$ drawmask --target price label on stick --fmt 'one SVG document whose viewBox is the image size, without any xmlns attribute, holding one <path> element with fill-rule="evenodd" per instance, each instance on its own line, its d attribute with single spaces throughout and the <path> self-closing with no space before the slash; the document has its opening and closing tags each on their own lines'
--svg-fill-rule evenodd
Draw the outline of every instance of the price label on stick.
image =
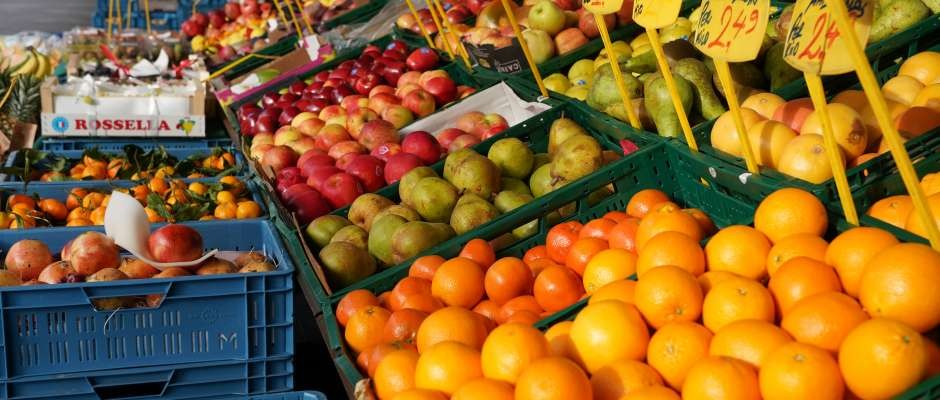
<svg viewBox="0 0 940 400">
<path fill-rule="evenodd" d="M 633 19 L 639 25 L 646 28 L 655 29 L 662 28 L 671 25 L 678 17 L 682 4 L 682 0 L 634 0 L 633 9 Z"/>
<path fill-rule="evenodd" d="M 795 5 L 791 28 L 787 36 L 784 49 L 784 59 L 795 68 L 802 71 L 822 75 L 830 75 L 846 73 L 855 69 L 849 50 L 844 42 L 845 36 L 840 34 L 835 20 L 830 14 L 830 9 L 823 0 L 798 0 Z M 847 0 L 846 5 L 850 22 L 856 33 L 859 43 L 863 44 L 867 42 L 873 18 L 873 0 Z"/>
<path fill-rule="evenodd" d="M 759 52 L 769 20 L 769 0 L 702 0 L 700 17 L 694 28 L 693 44 L 701 51 L 714 59 L 729 62 L 741 62 L 750 61 L 756 58 Z"/>
<path fill-rule="evenodd" d="M 592 13 L 597 14 L 609 14 L 614 13 L 620 10 L 624 0 L 583 0 L 583 8 Z"/>
</svg>

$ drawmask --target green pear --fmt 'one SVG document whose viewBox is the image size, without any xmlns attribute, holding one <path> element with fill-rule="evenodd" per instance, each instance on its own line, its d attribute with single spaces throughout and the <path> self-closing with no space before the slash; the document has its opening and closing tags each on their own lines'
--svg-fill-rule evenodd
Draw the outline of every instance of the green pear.
<svg viewBox="0 0 940 400">
<path fill-rule="evenodd" d="M 551 191 L 552 178 L 551 174 L 552 164 L 548 163 L 536 169 L 529 179 L 529 186 L 534 197 L 539 197 Z"/>
<path fill-rule="evenodd" d="M 428 177 L 437 177 L 437 175 L 431 167 L 421 166 L 411 170 L 401 177 L 398 188 L 400 198 L 402 203 L 409 206 L 412 204 L 410 196 L 413 191 L 414 186 L 422 179 Z"/>
<path fill-rule="evenodd" d="M 602 150 L 599 143 L 592 137 L 585 135 L 576 135 L 562 143 L 553 159 L 551 173 L 553 180 L 561 180 L 566 182 L 570 182 L 587 175 L 595 171 L 603 166 L 603 161 Z"/>
<path fill-rule="evenodd" d="M 421 217 L 415 210 L 408 206 L 404 205 L 397 205 L 397 204 L 388 207 L 377 213 L 373 220 L 387 214 L 392 214 L 400 216 L 404 218 L 409 221 L 416 221 L 421 220 Z"/>
<path fill-rule="evenodd" d="M 552 123 L 549 131 L 548 154 L 551 158 L 556 152 L 559 145 L 572 136 L 580 134 L 587 135 L 587 131 L 582 127 L 572 120 L 568 118 L 559 118 Z"/>
<path fill-rule="evenodd" d="M 392 243 L 393 235 L 396 229 L 408 222 L 406 219 L 394 214 L 388 214 L 376 219 L 373 222 L 372 230 L 370 232 L 367 245 L 369 253 L 380 261 L 383 265 L 388 266 L 393 265 L 392 248 Z"/>
<path fill-rule="evenodd" d="M 317 248 L 321 248 L 327 245 L 335 234 L 344 227 L 353 224 L 348 220 L 340 216 L 328 214 L 319 217 L 315 219 L 306 227 L 305 232 L 307 238 L 311 240 L 316 244 Z"/>
<path fill-rule="evenodd" d="M 505 138 L 497 141 L 491 146 L 486 156 L 500 169 L 502 176 L 520 179 L 528 177 L 531 172 L 534 161 L 534 155 L 532 151 L 524 142 L 517 138 Z"/>
<path fill-rule="evenodd" d="M 526 183 L 519 179 L 512 178 L 502 177 L 501 182 L 501 189 L 504 191 L 511 191 L 516 192 L 522 194 L 526 194 L 531 196 L 531 191 Z"/>
<path fill-rule="evenodd" d="M 349 220 L 356 225 L 361 227 L 367 231 L 369 231 L 374 217 L 382 210 L 395 204 L 394 202 L 380 195 L 373 193 L 366 193 L 357 197 L 350 206 L 348 213 Z"/>
<path fill-rule="evenodd" d="M 457 169 L 467 157 L 479 156 L 478 154 L 469 148 L 465 148 L 448 154 L 445 161 L 443 172 L 443 177 L 449 181 L 451 181 Z"/>
<path fill-rule="evenodd" d="M 411 192 L 412 206 L 424 220 L 431 222 L 440 222 L 449 221 L 450 215 L 457 202 L 459 194 L 457 188 L 449 182 L 443 179 L 434 177 L 427 177 L 422 179 L 416 184 Z"/>
<path fill-rule="evenodd" d="M 456 207 L 451 215 L 450 224 L 458 235 L 464 234 L 485 223 L 499 216 L 500 212 L 497 208 L 488 202 L 484 201 L 469 201 Z"/>
<path fill-rule="evenodd" d="M 339 290 L 355 283 L 373 274 L 376 270 L 376 263 L 369 253 L 353 244 L 345 242 L 334 242 L 326 245 L 319 253 L 319 258 L 327 279 L 333 290 Z"/>
<path fill-rule="evenodd" d="M 454 233 L 449 227 L 445 229 L 441 225 L 447 226 L 446 224 L 438 224 L 419 221 L 412 221 L 404 224 L 394 231 L 392 242 L 392 257 L 395 264 L 399 264 L 418 255 L 422 252 L 452 237 Z"/>
<path fill-rule="evenodd" d="M 457 188 L 460 193 L 474 193 L 485 199 L 489 199 L 499 191 L 500 186 L 501 170 L 490 159 L 474 153 L 473 155 L 464 158 L 455 168 L 451 176 L 448 180 Z"/>
<path fill-rule="evenodd" d="M 348 225 L 337 231 L 335 235 L 331 238 L 330 243 L 339 242 L 345 242 L 353 244 L 364 250 L 368 250 L 368 232 L 362 228 L 356 225 Z"/>
</svg>

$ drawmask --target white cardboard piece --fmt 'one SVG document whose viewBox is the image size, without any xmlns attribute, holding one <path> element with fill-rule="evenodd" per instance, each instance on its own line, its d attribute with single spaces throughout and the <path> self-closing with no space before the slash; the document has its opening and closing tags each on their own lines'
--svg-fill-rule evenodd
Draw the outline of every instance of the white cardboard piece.
<svg viewBox="0 0 940 400">
<path fill-rule="evenodd" d="M 403 128 L 398 132 L 403 136 L 415 131 L 423 130 L 435 135 L 445 129 L 453 127 L 454 122 L 462 115 L 471 111 L 478 111 L 485 114 L 496 113 L 504 117 L 510 127 L 514 126 L 540 113 L 550 109 L 549 105 L 537 102 L 529 102 L 522 100 L 504 81 L 482 91 L 475 93 L 459 102 L 453 106 L 421 119 Z"/>
<path fill-rule="evenodd" d="M 114 191 L 111 196 L 105 214 L 104 223 L 106 235 L 114 240 L 117 245 L 131 253 L 135 257 L 160 270 L 173 267 L 194 267 L 220 252 L 216 249 L 208 252 L 198 259 L 193 261 L 164 263 L 153 261 L 153 257 L 149 252 L 147 241 L 150 234 L 150 223 L 142 206 L 134 197 L 120 192 Z"/>
</svg>

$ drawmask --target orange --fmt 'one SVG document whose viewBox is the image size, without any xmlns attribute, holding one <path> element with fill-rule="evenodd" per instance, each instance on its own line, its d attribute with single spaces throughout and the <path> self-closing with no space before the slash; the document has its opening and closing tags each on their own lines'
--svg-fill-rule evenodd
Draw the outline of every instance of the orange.
<svg viewBox="0 0 940 400">
<path fill-rule="evenodd" d="M 710 141 L 713 147 L 721 151 L 736 157 L 741 157 L 741 143 L 739 134 L 730 112 L 726 112 L 719 116 L 712 127 L 710 134 Z M 750 130 L 751 127 L 766 118 L 756 111 L 749 108 L 741 108 L 741 114 L 745 131 Z"/>
<path fill-rule="evenodd" d="M 154 210 L 150 208 L 145 208 L 145 210 L 144 210 L 147 215 L 148 219 L 148 221 L 152 223 L 165 222 L 165 218 Z M 73 212 L 76 210 L 72 210 Z"/>
<path fill-rule="evenodd" d="M 875 318 L 859 325 L 848 334 L 839 350 L 838 359 L 841 372 L 847 386 L 854 394 L 862 398 L 893 398 L 921 380 L 927 367 L 928 357 L 924 338 L 916 331 L 903 323 L 883 318 Z"/>
<path fill-rule="evenodd" d="M 485 378 L 479 378 L 466 383 L 457 390 L 451 398 L 451 400 L 513 400 L 514 394 L 514 390 L 513 386 L 503 382 Z"/>
<path fill-rule="evenodd" d="M 427 313 L 431 313 L 444 307 L 444 304 L 438 299 L 427 293 L 419 293 L 415 294 L 412 294 L 400 301 L 402 302 L 398 305 L 400 309 L 412 309 L 426 312 Z M 387 294 L 391 295 L 390 291 L 382 294 Z"/>
<path fill-rule="evenodd" d="M 779 162 L 784 148 L 788 142 L 797 136 L 797 132 L 793 131 L 789 126 L 781 122 L 770 120 L 764 120 L 756 123 L 747 129 L 747 134 L 752 153 L 757 164 L 771 168 L 775 168 Z"/>
<path fill-rule="evenodd" d="M 495 253 L 490 243 L 482 239 L 475 238 L 471 240 L 464 246 L 459 255 L 461 257 L 469 259 L 475 262 L 486 271 L 495 260 Z"/>
<path fill-rule="evenodd" d="M 477 304 L 473 309 L 473 311 L 495 322 L 496 321 L 500 311 L 500 305 L 493 301 L 488 299 L 485 299 Z"/>
<path fill-rule="evenodd" d="M 588 294 L 591 294 L 603 287 L 612 282 L 624 280 L 635 274 L 636 270 L 637 256 L 627 250 L 621 249 L 607 249 L 599 252 L 591 258 L 583 272 L 583 287 Z"/>
<path fill-rule="evenodd" d="M 838 93 L 829 103 L 839 103 L 847 105 L 856 110 L 860 110 L 867 106 L 868 106 L 868 101 L 863 91 L 859 90 L 845 90 Z"/>
<path fill-rule="evenodd" d="M 702 310 L 703 295 L 698 282 L 692 274 L 685 270 L 675 266 L 667 265 L 652 269 L 640 278 L 636 286 L 635 301 L 637 307 L 652 328 L 659 328 L 671 322 L 682 321 L 690 322 L 698 320 Z"/>
<path fill-rule="evenodd" d="M 533 261 L 541 259 L 548 259 L 547 247 L 544 245 L 539 245 L 527 250 L 522 260 L 529 266 Z"/>
<path fill-rule="evenodd" d="M 789 236 L 800 233 L 812 234 L 821 237 L 826 231 L 828 224 L 828 219 L 825 208 L 820 200 L 810 193 L 800 189 L 790 188 L 785 188 L 776 191 L 765 198 L 759 205 L 755 213 L 754 220 L 755 228 L 765 234 L 772 242 L 776 243 Z"/>
<path fill-rule="evenodd" d="M 610 282 L 589 293 L 591 295 L 588 300 L 588 304 L 592 304 L 600 301 L 611 300 L 619 301 L 630 304 L 634 304 L 636 281 L 627 279 Z"/>
<path fill-rule="evenodd" d="M 800 300 L 815 294 L 833 291 L 837 292 L 841 291 L 841 283 L 834 269 L 822 262 L 805 257 L 798 257 L 787 261 L 769 281 L 768 286 L 774 298 L 776 306 L 781 315 L 786 315 L 791 308 Z"/>
<path fill-rule="evenodd" d="M 926 377 L 932 377 L 937 376 L 940 372 L 940 348 L 937 344 L 930 340 L 924 340 L 925 344 L 927 348 L 928 357 L 928 361 L 927 372 Z"/>
<path fill-rule="evenodd" d="M 430 314 L 419 327 L 416 337 L 416 342 L 419 352 L 423 353 L 437 343 L 448 341 L 456 341 L 477 349 L 481 348 L 487 333 L 481 317 L 472 311 L 458 307 L 446 307 Z"/>
<path fill-rule="evenodd" d="M 682 388 L 681 392 L 683 400 L 712 400 L 718 398 L 724 399 L 759 400 L 760 396 L 758 377 L 757 372 L 754 367 L 747 363 L 730 357 L 709 356 L 700 360 L 690 369 Z"/>
<path fill-rule="evenodd" d="M 83 197 L 82 202 L 82 207 L 90 209 L 94 209 L 101 205 L 104 200 L 105 196 L 103 193 L 97 192 L 92 192 Z"/>
<path fill-rule="evenodd" d="M 567 359 L 559 357 L 545 357 L 530 364 L 523 372 L 517 381 L 514 394 L 515 400 L 593 400 L 591 383 L 583 371 L 574 363 Z"/>
<path fill-rule="evenodd" d="M 833 175 L 828 154 L 825 150 L 824 140 L 821 135 L 814 134 L 798 135 L 787 143 L 782 150 L 777 166 L 778 171 L 789 176 L 815 184 L 819 184 L 831 179 Z M 839 162 L 844 163 L 845 158 L 841 153 Z"/>
<path fill-rule="evenodd" d="M 583 364 L 588 372 L 593 373 L 609 363 L 622 359 L 643 360 L 646 354 L 646 349 L 649 339 L 648 329 L 640 313 L 634 305 L 613 301 L 604 301 L 588 305 L 575 317 L 570 333 L 570 337 Z"/>
<path fill-rule="evenodd" d="M 550 259 L 557 263 L 563 263 L 566 261 L 567 253 L 577 240 L 582 224 L 576 221 L 568 221 L 556 225 L 549 230 L 546 239 L 547 253 Z"/>
<path fill-rule="evenodd" d="M 24 194 L 11 194 L 7 199 L 7 208 L 12 209 L 15 205 L 20 204 L 24 204 L 27 210 L 32 210 L 36 208 L 36 202 L 34 198 Z"/>
<path fill-rule="evenodd" d="M 431 282 L 431 292 L 433 296 L 439 299 L 448 306 L 458 306 L 466 308 L 471 308 L 482 299 L 484 292 L 484 272 L 477 263 L 469 259 L 461 257 L 457 257 L 444 262 L 438 269 Z"/>
<path fill-rule="evenodd" d="M 478 378 L 482 377 L 480 350 L 458 342 L 446 341 L 435 345 L 421 352 L 415 370 L 415 387 L 440 391 L 449 396 L 455 392 L 464 384 Z"/>
<path fill-rule="evenodd" d="M 520 310 L 513 313 L 506 318 L 502 323 L 519 323 L 532 326 L 539 322 L 541 319 L 541 315 L 528 310 Z"/>
<path fill-rule="evenodd" d="M 704 294 L 707 295 L 712 288 L 719 283 L 735 278 L 744 278 L 732 272 L 722 271 L 708 271 L 697 278 Z"/>
<path fill-rule="evenodd" d="M 237 215 L 237 207 L 234 203 L 228 202 L 230 203 L 221 203 L 216 206 L 213 214 L 215 218 L 222 219 L 235 219 Z"/>
<path fill-rule="evenodd" d="M 940 284 L 940 254 L 926 245 L 915 243 L 901 243 L 888 248 L 879 253 L 865 267 L 860 284 L 859 299 L 865 310 L 873 317 L 886 317 L 905 323 L 920 332 L 927 332 L 940 323 L 940 294 L 936 291 Z"/>
<path fill-rule="evenodd" d="M 940 193 L 940 172 L 935 172 L 924 175 L 921 179 L 920 184 L 925 196 L 930 196 L 937 193 Z"/>
<path fill-rule="evenodd" d="M 370 291 L 363 289 L 357 289 L 348 293 L 338 302 L 335 315 L 340 325 L 345 326 L 352 315 L 357 311 L 368 306 L 378 306 L 379 302 L 375 295 Z"/>
<path fill-rule="evenodd" d="M 151 178 L 148 183 L 148 187 L 150 191 L 158 194 L 162 196 L 165 193 L 169 190 L 169 184 L 165 179 L 161 178 Z"/>
<path fill-rule="evenodd" d="M 416 259 L 409 268 L 409 276 L 426 279 L 426 280 L 431 281 L 438 268 L 446 261 L 444 258 L 438 255 L 430 255 L 426 256 L 423 256 Z"/>
<path fill-rule="evenodd" d="M 378 344 L 382 343 L 384 328 L 391 315 L 389 311 L 383 308 L 376 306 L 366 306 L 353 314 L 349 319 L 345 328 L 345 338 L 347 342 L 354 351 L 360 352 Z"/>
<path fill-rule="evenodd" d="M 679 396 L 675 391 L 663 386 L 650 386 L 633 391 L 626 395 L 620 398 L 620 400 L 680 400 Z"/>
<path fill-rule="evenodd" d="M 513 315 L 518 312 L 528 311 L 538 315 L 544 312 L 544 310 L 539 304 L 534 296 L 530 295 L 523 295 L 510 300 L 503 304 L 497 316 L 497 322 L 503 323 L 504 322 Z"/>
<path fill-rule="evenodd" d="M 668 265 L 677 266 L 684 269 L 693 275 L 698 276 L 705 272 L 705 254 L 699 243 L 683 233 L 671 231 L 667 231 L 652 237 L 638 254 L 637 263 L 637 273 L 640 278 L 653 268 Z"/>
<path fill-rule="evenodd" d="M 647 354 L 647 362 L 660 373 L 667 384 L 673 388 L 680 390 L 690 368 L 698 361 L 708 355 L 709 347 L 714 334 L 700 324 L 693 322 L 675 322 L 663 326 L 654 333 L 649 342 Z"/>
<path fill-rule="evenodd" d="M 753 110 L 765 118 L 769 119 L 773 117 L 774 113 L 779 106 L 783 105 L 786 101 L 778 95 L 771 93 L 763 92 L 749 96 L 741 103 L 741 107 Z"/>
<path fill-rule="evenodd" d="M 74 188 L 70 190 L 66 200 L 66 207 L 70 210 L 80 207 L 82 202 L 82 198 L 88 193 L 88 190 L 83 188 Z"/>
<path fill-rule="evenodd" d="M 920 92 L 918 92 L 910 106 L 915 107 L 926 107 L 936 111 L 940 112 L 940 84 L 936 83 L 926 85 Z"/>
<path fill-rule="evenodd" d="M 539 305 L 546 311 L 553 312 L 561 310 L 570 306 L 580 300 L 584 292 L 581 280 L 575 272 L 570 269 L 565 267 L 556 266 L 547 268 L 540 273 L 535 279 L 533 287 L 533 293 L 535 298 Z"/>
<path fill-rule="evenodd" d="M 251 201 L 241 201 L 237 203 L 236 214 L 236 218 L 239 219 L 257 218 L 261 216 L 261 209 L 257 202 Z"/>
<path fill-rule="evenodd" d="M 922 237 L 927 237 L 927 232 L 926 228 L 917 212 L 911 212 L 906 222 L 905 229 Z M 932 212 L 934 220 L 934 224 L 940 228 L 940 193 L 938 193 L 927 197 L 927 205 Z"/>
<path fill-rule="evenodd" d="M 528 294 L 531 290 L 533 282 L 533 278 L 530 268 L 521 260 L 514 257 L 505 257 L 494 262 L 486 272 L 484 279 L 484 289 L 488 298 L 497 304 L 502 304 L 511 299 L 523 295 Z"/>
<path fill-rule="evenodd" d="M 50 198 L 46 198 L 39 201 L 39 207 L 52 221 L 62 221 L 66 219 L 69 211 L 63 203 L 55 199 Z"/>
<path fill-rule="evenodd" d="M 626 208 L 626 213 L 630 216 L 641 219 L 647 215 L 656 205 L 671 200 L 663 191 L 656 189 L 643 189 L 631 196 Z"/>
<path fill-rule="evenodd" d="M 854 159 L 864 153 L 868 143 L 868 136 L 865 125 L 859 113 L 848 105 L 836 103 L 826 105 L 835 139 L 845 158 Z M 800 135 L 823 135 L 823 131 L 819 113 L 815 111 L 809 114 L 800 130 Z"/>
<path fill-rule="evenodd" d="M 759 369 L 761 368 L 768 355 L 781 346 L 794 340 L 785 331 L 770 322 L 750 319 L 752 320 L 740 320 L 727 324 L 716 332 L 710 343 L 709 354 L 713 356 L 723 356 L 735 358 L 746 362 Z"/>
<path fill-rule="evenodd" d="M 769 354 L 759 371 L 759 381 L 761 393 L 764 400 L 815 399 L 822 400 L 842 400 L 845 392 L 844 384 L 838 364 L 830 353 L 811 345 L 793 342 L 784 345 Z"/>
<path fill-rule="evenodd" d="M 67 226 L 91 226 L 93 225 L 92 221 L 89 220 L 84 218 L 77 218 L 69 220 L 68 221 L 66 225 Z M 12 220 L 12 224 L 18 224 L 16 220 Z"/>
<path fill-rule="evenodd" d="M 608 243 L 610 248 L 624 249 L 632 252 L 636 252 L 636 234 L 640 220 L 635 218 L 627 218 L 616 225 L 608 234 Z"/>
<path fill-rule="evenodd" d="M 621 211 L 611 211 L 607 213 L 601 218 L 612 220 L 616 223 L 619 223 L 629 218 L 629 216 L 625 212 Z"/>
<path fill-rule="evenodd" d="M 705 248 L 705 254 L 709 271 L 725 271 L 734 273 L 746 278 L 755 279 L 761 279 L 767 275 L 766 262 L 771 248 L 771 244 L 767 237 L 756 229 L 742 225 L 734 225 L 722 229 L 709 240 Z"/>
<path fill-rule="evenodd" d="M 562 266 L 548 258 L 535 260 L 527 264 L 529 267 L 533 276 L 537 277 L 544 269 L 555 266 Z"/>
<path fill-rule="evenodd" d="M 226 190 L 222 190 L 217 193 L 215 198 L 217 204 L 234 203 L 236 199 L 234 194 L 231 192 Z"/>
<path fill-rule="evenodd" d="M 407 343 L 414 343 L 417 331 L 424 319 L 427 317 L 428 313 L 421 311 L 410 309 L 402 309 L 392 313 L 387 321 L 383 330 L 383 342 L 394 342 L 399 341 Z"/>
<path fill-rule="evenodd" d="M 496 328 L 490 333 L 483 345 L 481 353 L 481 358 L 483 375 L 488 378 L 509 383 L 515 384 L 519 376 L 526 367 L 536 360 L 550 355 L 549 343 L 540 331 L 532 326 L 518 323 L 507 323 Z"/>
<path fill-rule="evenodd" d="M 702 230 L 704 236 L 710 236 L 714 234 L 717 230 L 716 226 L 709 216 L 703 211 L 699 209 L 695 208 L 688 208 L 681 210 L 684 212 L 692 216 L 699 224 Z"/>
<path fill-rule="evenodd" d="M 899 133 L 907 138 L 912 138 L 920 136 L 927 133 L 940 126 L 940 111 L 931 108 L 919 106 L 915 106 L 908 109 L 899 115 L 894 120 L 894 124 Z"/>
<path fill-rule="evenodd" d="M 659 374 L 651 366 L 639 361 L 624 359 L 612 363 L 595 372 L 590 379 L 595 400 L 618 400 L 623 396 L 642 388 L 663 385 L 663 381 Z"/>
<path fill-rule="evenodd" d="M 565 262 L 566 266 L 571 269 L 579 275 L 583 275 L 586 266 L 594 255 L 608 248 L 608 241 L 603 239 L 590 237 L 588 238 L 579 238 L 568 251 Z"/>
<path fill-rule="evenodd" d="M 447 396 L 438 391 L 414 388 L 399 393 L 390 399 L 392 400 L 447 400 Z"/>
<path fill-rule="evenodd" d="M 387 300 L 388 308 L 392 311 L 396 311 L 403 308 L 402 305 L 405 299 L 413 295 L 426 294 L 431 294 L 431 282 L 425 279 L 412 277 L 405 277 L 396 284 Z"/>
<path fill-rule="evenodd" d="M 832 352 L 838 351 L 840 345 L 848 333 L 854 328 L 869 318 L 854 299 L 842 293 L 834 292 L 825 292 L 802 299 L 793 306 L 788 314 L 783 316 L 780 326 L 799 342 L 811 344 Z"/>
<path fill-rule="evenodd" d="M 767 256 L 767 266 L 768 274 L 772 277 L 781 265 L 787 261 L 796 257 L 806 257 L 820 261 L 824 261 L 828 243 L 823 239 L 815 235 L 809 234 L 795 234 L 787 237 L 774 244 Z"/>
<path fill-rule="evenodd" d="M 391 399 L 397 394 L 415 387 L 415 369 L 419 359 L 419 355 L 414 349 L 404 349 L 391 352 L 382 358 L 375 370 L 373 381 L 378 396 L 382 399 Z"/>
<path fill-rule="evenodd" d="M 932 51 L 925 51 L 916 54 L 910 57 L 902 63 L 898 73 L 900 75 L 913 77 L 923 84 L 928 85 L 936 83 L 938 75 L 940 75 L 940 70 L 938 66 L 940 62 L 940 53 Z"/>
<path fill-rule="evenodd" d="M 924 88 L 925 84 L 912 77 L 903 75 L 896 75 L 882 85 L 882 92 L 886 100 L 892 100 L 910 106 L 919 92 Z"/>
<path fill-rule="evenodd" d="M 705 297 L 702 312 L 704 325 L 712 331 L 716 332 L 729 323 L 740 320 L 749 319 L 756 319 L 773 323 L 775 314 L 773 299 L 769 291 L 760 284 L 754 281 L 742 278 L 736 278 L 719 283 L 712 288 Z"/>
<path fill-rule="evenodd" d="M 913 214 L 913 202 L 910 196 L 906 195 L 895 195 L 880 199 L 870 206 L 866 214 L 872 217 L 897 227 L 904 229 L 907 223 L 909 216 Z"/>
<path fill-rule="evenodd" d="M 641 220 L 636 232 L 636 246 L 638 250 L 642 250 L 647 242 L 659 233 L 670 231 L 675 231 L 685 234 L 697 242 L 701 240 L 703 235 L 701 227 L 695 218 L 684 212 L 675 205 L 666 205 L 653 211 Z"/>
<path fill-rule="evenodd" d="M 590 238 L 596 238 L 601 239 L 607 242 L 609 232 L 617 225 L 617 221 L 605 218 L 600 218 L 591 221 L 584 225 L 582 229 L 579 233 L 579 239 Z"/>
<path fill-rule="evenodd" d="M 555 324 L 545 331 L 544 336 L 548 344 L 550 354 L 554 356 L 565 357 L 571 359 L 577 359 L 577 357 L 573 342 L 570 337 L 570 331 L 573 321 L 563 321 Z"/>
<path fill-rule="evenodd" d="M 842 233 L 832 240 L 826 252 L 825 262 L 835 268 L 845 292 L 853 297 L 857 297 L 863 271 L 868 263 L 881 251 L 898 243 L 897 239 L 890 233 L 879 228 L 863 227 L 854 227 Z"/>
<path fill-rule="evenodd" d="M 91 211 L 90 218 L 91 222 L 95 225 L 104 225 L 104 218 L 106 211 L 106 206 L 100 206 Z"/>
</svg>

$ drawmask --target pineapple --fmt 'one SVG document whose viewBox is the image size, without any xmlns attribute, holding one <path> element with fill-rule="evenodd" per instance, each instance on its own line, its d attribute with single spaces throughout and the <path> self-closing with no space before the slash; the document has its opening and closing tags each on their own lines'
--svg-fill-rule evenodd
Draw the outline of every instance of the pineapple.
<svg viewBox="0 0 940 400">
<path fill-rule="evenodd" d="M 12 93 L 5 106 L 6 113 L 15 120 L 26 123 L 36 123 L 39 115 L 40 107 L 40 95 L 41 79 L 35 77 L 30 75 L 20 75 L 13 93 Z"/>
<path fill-rule="evenodd" d="M 0 110 L 0 132 L 10 136 L 16 121 L 6 113 L 7 106 L 5 104 Z M 0 98 L 1 100 L 6 93 L 10 82 L 10 69 L 5 69 L 0 72 Z M 9 102 L 9 97 L 6 101 Z"/>
</svg>

